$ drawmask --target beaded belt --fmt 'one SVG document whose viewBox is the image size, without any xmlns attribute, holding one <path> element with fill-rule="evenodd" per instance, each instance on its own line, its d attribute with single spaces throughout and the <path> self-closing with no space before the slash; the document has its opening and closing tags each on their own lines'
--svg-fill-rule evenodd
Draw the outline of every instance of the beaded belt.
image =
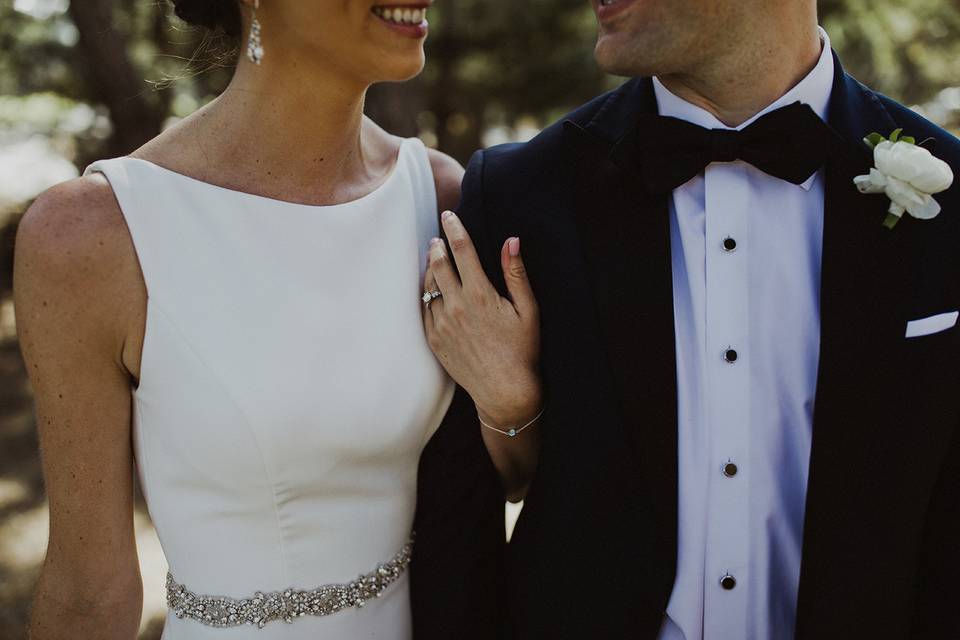
<svg viewBox="0 0 960 640">
<path fill-rule="evenodd" d="M 348 583 L 327 585 L 309 591 L 289 590 L 267 593 L 258 592 L 252 597 L 238 599 L 220 596 L 198 595 L 190 591 L 183 585 L 177 583 L 169 572 L 166 581 L 167 604 L 178 618 L 188 618 L 212 627 L 233 627 L 249 624 L 262 628 L 269 622 L 279 619 L 291 624 L 295 618 L 307 615 L 316 616 L 326 616 L 351 607 L 363 607 L 368 600 L 379 597 L 390 584 L 398 580 L 409 564 L 413 547 L 412 537 L 393 558 L 370 572 Z"/>
</svg>

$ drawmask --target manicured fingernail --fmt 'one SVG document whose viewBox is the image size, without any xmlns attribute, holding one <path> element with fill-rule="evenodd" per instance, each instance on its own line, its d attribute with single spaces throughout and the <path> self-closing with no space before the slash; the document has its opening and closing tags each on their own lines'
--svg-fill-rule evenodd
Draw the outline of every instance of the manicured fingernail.
<svg viewBox="0 0 960 640">
<path fill-rule="evenodd" d="M 520 239 L 516 237 L 508 239 L 508 246 L 509 256 L 514 257 L 519 256 L 520 252 Z"/>
<path fill-rule="evenodd" d="M 430 240 L 430 245 L 431 247 L 441 242 L 441 238 L 435 237 Z"/>
<path fill-rule="evenodd" d="M 447 220 L 453 217 L 454 215 L 452 211 L 446 211 L 441 215 L 442 220 Z"/>
</svg>

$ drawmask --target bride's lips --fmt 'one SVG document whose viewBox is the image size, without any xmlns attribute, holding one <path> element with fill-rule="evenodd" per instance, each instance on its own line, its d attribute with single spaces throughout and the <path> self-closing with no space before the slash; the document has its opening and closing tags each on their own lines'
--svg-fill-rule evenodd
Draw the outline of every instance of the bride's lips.
<svg viewBox="0 0 960 640">
<path fill-rule="evenodd" d="M 416 4 L 384 4 L 375 6 L 370 10 L 379 20 L 389 28 L 402 35 L 417 39 L 425 37 L 428 32 L 428 23 L 426 19 L 427 10 L 431 3 L 420 3 Z"/>
<path fill-rule="evenodd" d="M 597 0 L 597 12 L 598 20 L 602 23 L 608 22 L 620 15 L 632 6 L 638 0 Z"/>
</svg>

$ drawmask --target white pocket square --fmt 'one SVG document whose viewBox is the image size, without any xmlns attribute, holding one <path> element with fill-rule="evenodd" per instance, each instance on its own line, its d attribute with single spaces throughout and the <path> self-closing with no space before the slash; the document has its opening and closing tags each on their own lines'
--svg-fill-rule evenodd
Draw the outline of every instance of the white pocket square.
<svg viewBox="0 0 960 640">
<path fill-rule="evenodd" d="M 913 338 L 925 336 L 945 331 L 954 327 L 960 317 L 960 311 L 954 311 L 908 322 L 906 330 L 906 338 Z"/>
</svg>

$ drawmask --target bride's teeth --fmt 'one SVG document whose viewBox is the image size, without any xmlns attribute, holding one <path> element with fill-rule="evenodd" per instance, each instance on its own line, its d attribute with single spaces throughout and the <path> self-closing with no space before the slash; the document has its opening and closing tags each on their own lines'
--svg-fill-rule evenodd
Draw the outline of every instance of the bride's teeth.
<svg viewBox="0 0 960 640">
<path fill-rule="evenodd" d="M 387 21 L 399 24 L 420 24 L 427 16 L 427 10 L 423 8 L 384 7 L 373 7 L 373 13 Z"/>
<path fill-rule="evenodd" d="M 408 24 L 417 25 L 423 22 L 426 16 L 426 8 L 408 8 L 374 7 L 373 12 L 378 16 L 385 20 L 400 24 Z"/>
</svg>

